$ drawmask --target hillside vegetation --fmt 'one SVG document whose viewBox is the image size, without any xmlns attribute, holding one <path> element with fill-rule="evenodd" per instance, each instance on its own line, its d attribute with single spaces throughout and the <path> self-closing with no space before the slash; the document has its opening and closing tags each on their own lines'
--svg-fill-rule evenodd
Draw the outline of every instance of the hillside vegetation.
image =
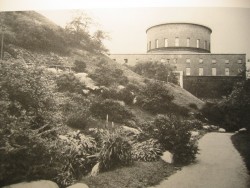
<svg viewBox="0 0 250 188">
<path fill-rule="evenodd" d="M 94 166 L 103 172 L 115 169 L 119 167 L 133 165 L 135 161 L 157 162 L 165 150 L 172 152 L 176 164 L 186 164 L 194 160 L 197 152 L 196 140 L 191 137 L 191 130 L 201 130 L 203 122 L 196 120 L 194 116 L 202 106 L 203 102 L 178 86 L 164 81 L 145 77 L 134 72 L 126 67 L 115 62 L 105 55 L 106 50 L 102 43 L 102 39 L 106 37 L 103 31 L 97 31 L 91 36 L 86 26 L 77 25 L 82 18 L 77 16 L 64 30 L 37 13 L 32 12 L 4 12 L 0 13 L 6 28 L 6 37 L 4 43 L 4 57 L 0 64 L 0 107 L 2 112 L 0 116 L 0 140 L 0 161 L 4 161 L 0 166 L 0 186 L 18 182 L 40 179 L 47 179 L 55 181 L 62 187 L 67 186 L 89 174 Z"/>
</svg>

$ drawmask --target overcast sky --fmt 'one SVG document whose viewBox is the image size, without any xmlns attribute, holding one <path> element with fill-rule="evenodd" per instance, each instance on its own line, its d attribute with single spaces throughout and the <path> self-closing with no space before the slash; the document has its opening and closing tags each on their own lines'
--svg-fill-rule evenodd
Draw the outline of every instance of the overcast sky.
<svg viewBox="0 0 250 188">
<path fill-rule="evenodd" d="M 248 58 L 250 58 L 250 0 L 212 0 L 208 1 L 188 0 L 171 1 L 167 0 L 129 0 L 125 1 L 113 0 L 93 0 L 89 1 L 79 0 L 55 0 L 51 1 L 45 0 L 38 0 L 34 1 L 28 0 L 0 0 L 0 7 L 10 10 L 35 10 L 40 9 L 39 12 L 46 16 L 56 23 L 62 26 L 71 19 L 72 15 L 71 11 L 61 9 L 67 9 L 78 8 L 85 9 L 89 15 L 99 24 L 99 28 L 107 32 L 110 36 L 112 40 L 104 42 L 111 53 L 146 53 L 146 29 L 151 26 L 156 24 L 170 22 L 189 22 L 202 24 L 210 27 L 213 31 L 211 37 L 211 49 L 212 53 L 246 53 Z M 44 11 L 44 10 L 60 9 L 60 11 Z M 12 9 L 7 6 L 10 4 L 15 7 Z M 179 6 L 174 9 L 173 6 Z"/>
</svg>

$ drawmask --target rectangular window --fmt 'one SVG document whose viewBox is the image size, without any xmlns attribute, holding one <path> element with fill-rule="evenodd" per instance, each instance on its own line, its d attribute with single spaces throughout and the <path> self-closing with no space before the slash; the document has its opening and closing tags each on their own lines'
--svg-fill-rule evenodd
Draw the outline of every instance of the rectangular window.
<svg viewBox="0 0 250 188">
<path fill-rule="evenodd" d="M 187 38 L 187 47 L 190 47 L 190 38 Z"/>
<path fill-rule="evenodd" d="M 229 76 L 229 68 L 225 68 L 225 76 Z"/>
<path fill-rule="evenodd" d="M 191 61 L 188 57 L 186 60 L 186 63 L 190 63 Z"/>
<path fill-rule="evenodd" d="M 113 59 L 113 61 L 116 61 L 116 59 Z"/>
<path fill-rule="evenodd" d="M 203 64 L 201 63 L 203 63 L 203 59 L 201 57 L 199 60 L 199 63 Z"/>
<path fill-rule="evenodd" d="M 177 36 L 175 39 L 175 46 L 179 46 L 179 38 Z"/>
<path fill-rule="evenodd" d="M 189 76 L 190 74 L 190 68 L 186 68 L 186 75 Z"/>
<path fill-rule="evenodd" d="M 164 46 L 167 47 L 168 47 L 168 39 L 166 37 L 164 40 Z"/>
<path fill-rule="evenodd" d="M 155 48 L 158 48 L 158 39 L 156 39 L 155 42 Z"/>
<path fill-rule="evenodd" d="M 204 44 L 204 49 L 207 49 L 207 41 L 205 41 Z"/>
<path fill-rule="evenodd" d="M 212 68 L 212 76 L 216 76 L 216 68 Z"/>
<path fill-rule="evenodd" d="M 238 59 L 237 63 L 238 62 L 240 65 L 242 63 L 242 59 Z"/>
<path fill-rule="evenodd" d="M 212 63 L 215 64 L 216 64 L 216 59 L 212 59 Z"/>
<path fill-rule="evenodd" d="M 229 64 L 229 60 L 226 59 L 225 62 L 227 64 Z"/>
<path fill-rule="evenodd" d="M 124 59 L 124 63 L 128 63 L 128 59 Z"/>
<path fill-rule="evenodd" d="M 200 46 L 200 39 L 197 39 L 196 43 L 196 47 L 199 48 Z"/>
<path fill-rule="evenodd" d="M 199 68 L 199 76 L 203 76 L 203 68 Z"/>
</svg>

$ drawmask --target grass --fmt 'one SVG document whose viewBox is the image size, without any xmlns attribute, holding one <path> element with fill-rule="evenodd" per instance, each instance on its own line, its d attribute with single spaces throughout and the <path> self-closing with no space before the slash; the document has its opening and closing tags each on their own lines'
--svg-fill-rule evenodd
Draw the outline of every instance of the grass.
<svg viewBox="0 0 250 188">
<path fill-rule="evenodd" d="M 243 158 L 247 167 L 249 173 L 250 175 L 250 148 L 249 150 L 250 146 L 250 133 L 236 133 L 238 134 L 234 134 L 231 138 L 232 141 L 235 147 L 239 152 Z"/>
<path fill-rule="evenodd" d="M 98 175 L 94 177 L 88 176 L 83 178 L 81 181 L 85 183 L 91 188 L 142 188 L 158 184 L 167 177 L 174 173 L 174 171 L 175 173 L 177 168 L 170 164 L 168 164 L 161 160 L 154 162 L 135 162 L 131 166 L 127 167 L 118 168 L 111 171 L 101 173 Z"/>
</svg>

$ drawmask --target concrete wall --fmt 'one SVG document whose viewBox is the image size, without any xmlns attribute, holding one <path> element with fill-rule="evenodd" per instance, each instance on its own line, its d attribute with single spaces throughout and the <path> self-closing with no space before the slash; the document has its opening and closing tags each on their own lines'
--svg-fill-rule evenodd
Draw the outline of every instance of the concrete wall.
<svg viewBox="0 0 250 188">
<path fill-rule="evenodd" d="M 210 40 L 210 36 L 212 32 L 212 30 L 208 27 L 196 24 L 186 23 L 165 23 L 167 24 L 162 24 L 150 27 L 146 32 L 147 32 L 147 47 L 148 52 L 165 51 L 165 52 L 170 51 L 178 51 L 181 49 L 185 51 L 201 52 L 205 53 L 209 53 L 211 44 Z M 178 37 L 179 39 L 179 47 L 175 47 L 175 38 Z M 197 48 L 197 38 L 198 40 L 199 38 L 200 42 L 199 48 Z M 168 39 L 168 47 L 165 46 L 165 39 Z M 187 46 L 187 38 L 189 38 L 190 39 L 189 46 Z M 156 48 L 155 41 L 158 40 L 158 48 Z M 151 48 L 148 47 L 151 42 Z M 207 44 L 205 48 L 205 40 Z"/>
<path fill-rule="evenodd" d="M 183 71 L 184 76 L 199 76 L 199 68 L 203 68 L 203 76 L 212 76 L 212 68 L 216 68 L 216 76 L 225 76 L 225 69 L 228 68 L 229 70 L 229 76 L 237 76 L 240 72 L 245 70 L 246 66 L 246 54 L 212 54 L 208 53 L 204 54 L 205 53 L 185 54 L 151 54 L 110 54 L 110 58 L 117 62 L 121 64 L 126 64 L 132 66 L 139 62 L 152 61 L 152 62 L 156 61 L 168 64 L 174 66 L 176 71 Z M 190 75 L 186 75 L 186 68 L 190 68 Z M 186 62 L 190 60 L 190 63 Z"/>
</svg>

